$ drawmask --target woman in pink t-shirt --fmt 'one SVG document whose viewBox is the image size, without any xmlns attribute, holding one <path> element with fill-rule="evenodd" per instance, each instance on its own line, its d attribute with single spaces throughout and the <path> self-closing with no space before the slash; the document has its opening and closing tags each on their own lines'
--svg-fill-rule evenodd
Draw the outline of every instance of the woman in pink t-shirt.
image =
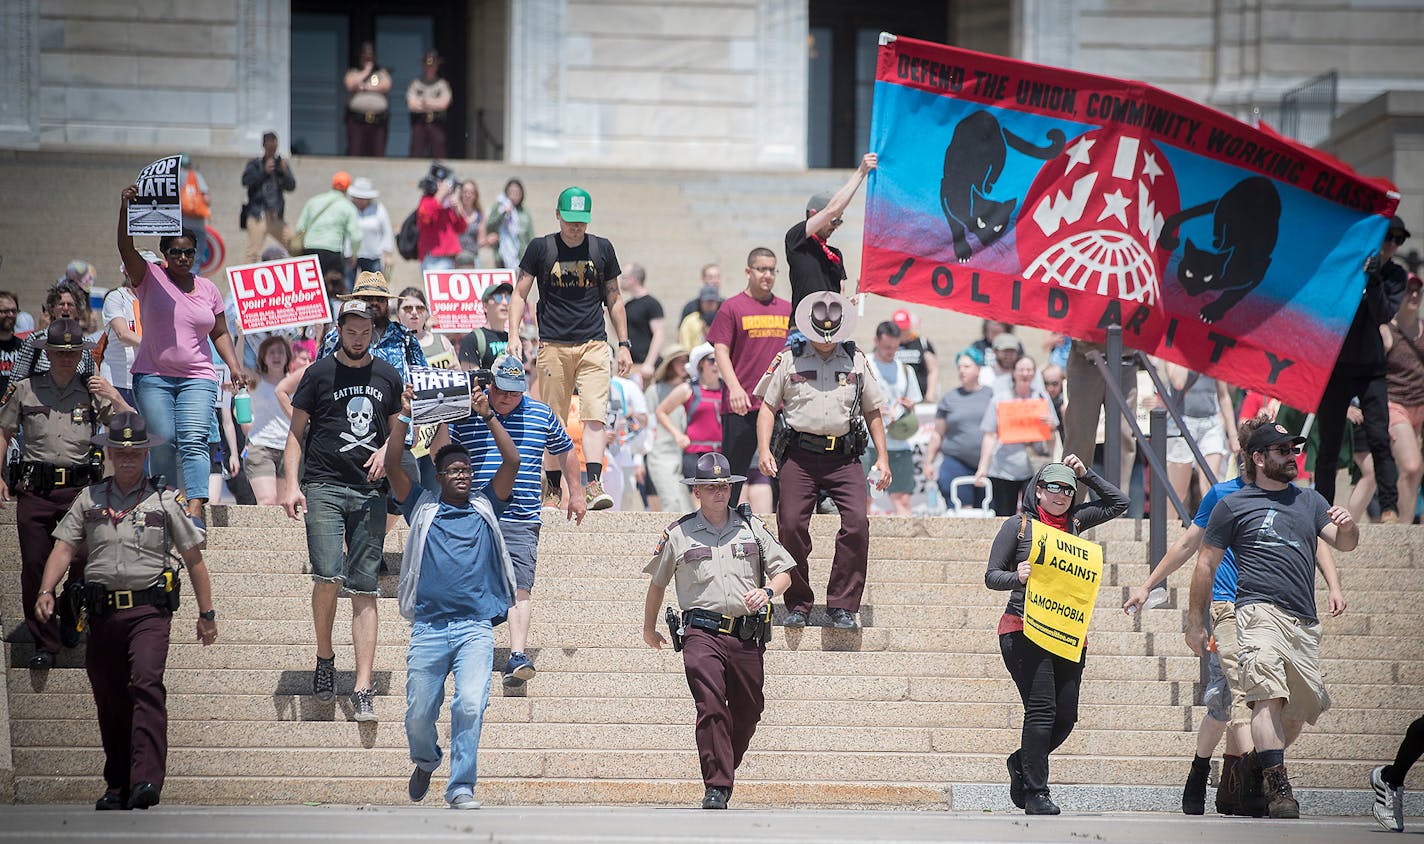
<svg viewBox="0 0 1424 844">
<path fill-rule="evenodd" d="M 118 249 L 144 318 L 144 333 L 131 368 L 136 405 L 152 431 L 166 442 L 150 452 L 150 472 L 165 477 L 169 485 L 183 489 L 188 501 L 188 512 L 202 526 L 202 508 L 208 497 L 209 454 L 208 442 L 220 386 L 218 380 L 208 341 L 216 348 L 236 384 L 246 384 L 226 323 L 222 296 L 210 280 L 194 275 L 196 237 L 185 228 L 182 235 L 161 237 L 159 245 L 167 267 L 145 262 L 127 231 L 128 204 L 138 195 L 136 184 L 122 190 L 117 235 Z"/>
<path fill-rule="evenodd" d="M 695 374 L 693 380 L 675 387 L 654 410 L 659 423 L 673 438 L 681 451 L 684 477 L 695 477 L 697 459 L 703 454 L 721 449 L 722 427 L 723 386 L 711 345 L 703 343 L 691 351 L 689 362 Z M 687 423 L 680 431 L 670 415 L 679 406 L 685 408 Z"/>
</svg>

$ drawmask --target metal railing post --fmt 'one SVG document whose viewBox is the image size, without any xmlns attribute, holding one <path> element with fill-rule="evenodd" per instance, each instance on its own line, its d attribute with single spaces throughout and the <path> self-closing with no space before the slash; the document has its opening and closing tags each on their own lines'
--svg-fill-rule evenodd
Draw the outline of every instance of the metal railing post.
<svg viewBox="0 0 1424 844">
<path fill-rule="evenodd" d="M 1165 555 L 1167 546 L 1167 489 L 1168 479 L 1155 470 L 1151 472 L 1150 487 L 1151 506 L 1149 540 L 1149 566 L 1152 571 Z M 1161 408 L 1154 408 L 1149 415 L 1149 447 L 1159 465 L 1165 465 L 1167 432 L 1166 411 Z"/>
<path fill-rule="evenodd" d="M 1114 485 L 1122 486 L 1121 447 L 1121 437 L 1122 411 L 1119 402 L 1106 401 L 1104 405 L 1104 452 L 1103 456 L 1104 474 L 1107 480 Z M 1112 323 L 1106 330 L 1105 355 L 1111 377 L 1118 377 L 1119 388 L 1121 384 L 1120 372 L 1123 348 L 1121 326 Z"/>
<path fill-rule="evenodd" d="M 1192 452 L 1198 468 L 1206 480 L 1208 487 L 1216 484 L 1218 479 L 1203 455 L 1196 441 L 1184 421 L 1183 416 L 1171 401 L 1172 393 L 1143 353 L 1137 351 L 1134 356 L 1140 366 L 1146 370 L 1153 382 L 1159 396 L 1163 397 L 1166 410 L 1170 413 L 1178 428 L 1180 435 Z"/>
<path fill-rule="evenodd" d="M 1088 360 L 1093 363 L 1104 380 L 1108 395 L 1117 405 L 1120 411 L 1126 413 L 1126 401 L 1120 383 L 1114 379 L 1105 356 L 1095 350 L 1087 354 Z M 1191 520 L 1191 515 L 1170 484 L 1166 484 L 1165 489 L 1166 496 L 1173 504 L 1184 524 Z M 1154 474 L 1160 474 L 1164 479 L 1167 475 L 1165 461 L 1148 448 L 1145 455 Z M 1146 437 L 1133 414 L 1127 413 L 1126 420 L 1137 443 L 1146 443 Z"/>
</svg>

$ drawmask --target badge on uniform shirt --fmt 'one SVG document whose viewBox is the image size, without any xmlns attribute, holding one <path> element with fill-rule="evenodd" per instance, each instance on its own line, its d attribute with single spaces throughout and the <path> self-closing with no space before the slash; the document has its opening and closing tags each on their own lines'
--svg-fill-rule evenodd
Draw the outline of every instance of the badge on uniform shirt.
<svg viewBox="0 0 1424 844">
<path fill-rule="evenodd" d="M 843 372 L 837 372 L 836 374 L 837 386 L 845 386 L 849 383 L 848 378 L 849 373 Z"/>
<path fill-rule="evenodd" d="M 71 419 L 73 423 L 77 425 L 85 423 L 84 407 L 76 407 L 71 413 Z"/>
</svg>

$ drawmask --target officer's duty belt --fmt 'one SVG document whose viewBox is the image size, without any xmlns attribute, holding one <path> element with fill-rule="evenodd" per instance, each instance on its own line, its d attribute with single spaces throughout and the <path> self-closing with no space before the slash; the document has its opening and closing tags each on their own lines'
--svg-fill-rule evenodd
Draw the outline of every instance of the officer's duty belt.
<svg viewBox="0 0 1424 844">
<path fill-rule="evenodd" d="M 826 436 L 793 431 L 790 442 L 803 450 L 818 453 L 841 453 L 846 449 L 845 440 L 847 435 L 836 435 Z"/>
<path fill-rule="evenodd" d="M 756 614 L 737 617 L 730 617 L 702 609 L 692 609 L 683 613 L 683 626 L 736 637 L 745 640 L 754 638 L 758 633 L 760 616 Z"/>
<path fill-rule="evenodd" d="M 383 125 L 387 123 L 389 119 L 389 112 L 363 112 L 351 110 L 350 114 L 354 116 L 358 121 L 371 125 Z"/>
<path fill-rule="evenodd" d="M 44 492 L 60 488 L 86 486 L 95 479 L 92 468 L 88 465 L 66 466 L 57 466 L 48 463 L 28 461 L 19 463 L 21 487 L 29 491 Z"/>
<path fill-rule="evenodd" d="M 86 594 L 88 611 L 92 614 L 102 615 L 121 610 L 129 609 L 136 606 L 167 606 L 167 594 L 163 584 L 146 589 L 109 591 L 99 587 L 91 587 Z"/>
<path fill-rule="evenodd" d="M 411 123 L 421 123 L 430 124 L 439 123 L 443 124 L 446 120 L 446 112 L 425 112 L 421 113 L 411 113 Z"/>
</svg>

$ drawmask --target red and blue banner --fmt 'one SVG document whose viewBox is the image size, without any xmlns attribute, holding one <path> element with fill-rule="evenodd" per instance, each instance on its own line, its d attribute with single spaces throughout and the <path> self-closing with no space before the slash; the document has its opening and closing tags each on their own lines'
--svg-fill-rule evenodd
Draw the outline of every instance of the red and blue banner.
<svg viewBox="0 0 1424 844">
<path fill-rule="evenodd" d="M 870 145 L 880 160 L 868 190 L 861 291 L 998 320 L 1059 331 L 1078 339 L 1101 343 L 1110 324 L 1122 325 L 1126 345 L 1304 408 L 1316 407 L 1365 287 L 1364 262 L 1378 251 L 1398 198 L 1389 183 L 1360 176 L 1327 155 L 1175 95 L 1138 83 L 1041 66 L 905 38 L 883 37 L 878 57 Z"/>
</svg>

